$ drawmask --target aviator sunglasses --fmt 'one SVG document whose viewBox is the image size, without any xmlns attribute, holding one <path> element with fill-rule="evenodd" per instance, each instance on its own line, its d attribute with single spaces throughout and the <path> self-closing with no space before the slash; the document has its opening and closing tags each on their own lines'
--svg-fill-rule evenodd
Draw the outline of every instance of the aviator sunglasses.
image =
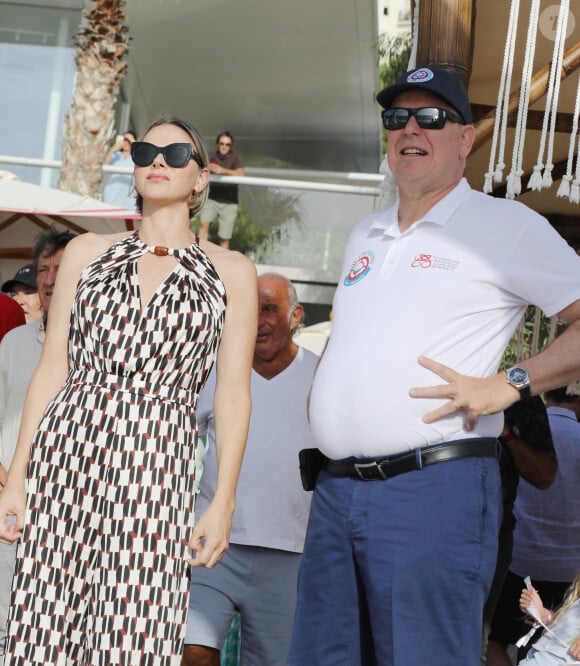
<svg viewBox="0 0 580 666">
<path fill-rule="evenodd" d="M 407 124 L 411 116 L 415 117 L 416 121 L 420 128 L 425 129 L 443 129 L 447 119 L 455 123 L 462 124 L 466 124 L 461 116 L 447 109 L 435 107 L 407 108 L 398 107 L 382 110 L 382 116 L 383 124 L 386 130 L 396 130 L 403 129 Z"/>
<path fill-rule="evenodd" d="M 167 165 L 173 168 L 182 168 L 186 166 L 191 158 L 203 169 L 204 165 L 200 155 L 193 151 L 193 146 L 189 143 L 174 143 L 161 147 L 155 145 L 147 142 L 136 141 L 131 144 L 131 156 L 136 166 L 143 167 L 151 165 L 158 154 L 161 153 Z"/>
</svg>

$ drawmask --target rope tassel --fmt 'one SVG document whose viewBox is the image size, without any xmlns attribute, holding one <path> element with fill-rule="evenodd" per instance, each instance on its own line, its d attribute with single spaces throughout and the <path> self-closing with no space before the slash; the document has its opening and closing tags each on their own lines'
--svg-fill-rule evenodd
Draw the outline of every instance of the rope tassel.
<svg viewBox="0 0 580 666">
<path fill-rule="evenodd" d="M 526 186 L 522 185 L 522 177 L 529 167 L 524 168 L 524 147 L 529 134 L 526 126 L 531 97 L 535 102 L 543 91 L 532 89 L 533 71 L 542 0 L 529 0 L 524 11 L 529 11 L 519 91 L 519 102 L 515 124 L 511 165 L 508 169 L 506 181 L 506 197 L 512 199 L 521 194 L 523 187 L 535 191 L 552 188 L 554 180 L 554 164 L 561 156 L 554 156 L 556 127 L 561 81 L 570 74 L 570 55 L 566 54 L 566 66 L 564 66 L 565 44 L 570 17 L 570 0 L 560 0 L 558 6 L 550 10 L 550 22 L 554 18 L 554 41 L 550 66 L 545 75 L 545 106 L 536 162 Z M 508 109 L 516 48 L 523 40 L 517 38 L 521 0 L 511 0 L 511 4 L 495 115 L 488 168 L 484 176 L 483 189 L 484 193 L 492 193 L 494 184 L 503 181 L 505 166 L 503 162 L 508 128 Z M 580 149 L 579 127 L 580 123 L 580 83 L 579 79 L 568 154 L 566 173 L 562 178 L 556 196 L 569 199 L 570 203 L 580 203 L 580 171 L 579 160 L 576 156 Z M 552 12 L 558 11 L 557 18 Z"/>
<path fill-rule="evenodd" d="M 524 63 L 522 73 L 521 93 L 516 124 L 511 170 L 512 186 L 508 177 L 507 197 L 512 198 L 521 193 L 521 175 L 523 175 L 523 153 L 526 135 L 526 123 L 530 97 L 532 73 L 536 42 L 537 29 L 539 14 L 540 0 L 532 0 L 526 43 Z"/>
<path fill-rule="evenodd" d="M 569 11 L 569 0 L 561 0 L 560 10 L 558 15 L 552 59 L 552 66 L 550 70 L 548 88 L 539 149 L 536 166 L 534 168 L 534 173 L 537 167 L 543 168 L 542 162 L 547 141 L 548 147 L 545 167 L 543 177 L 540 181 L 534 178 L 535 172 L 528 184 L 528 188 L 535 190 L 551 187 L 553 182 L 551 172 L 553 168 L 552 160 L 553 154 L 556 120 L 561 78 L 560 73 L 561 72 Z"/>
</svg>

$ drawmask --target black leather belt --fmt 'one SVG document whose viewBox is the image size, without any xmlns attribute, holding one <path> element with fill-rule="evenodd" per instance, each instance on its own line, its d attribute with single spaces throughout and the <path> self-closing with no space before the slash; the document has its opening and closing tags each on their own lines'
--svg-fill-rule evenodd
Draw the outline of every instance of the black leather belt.
<svg viewBox="0 0 580 666">
<path fill-rule="evenodd" d="M 364 480 L 384 480 L 405 473 L 442 462 L 471 457 L 488 457 L 493 458 L 498 456 L 499 446 L 497 438 L 473 438 L 469 439 L 463 439 L 418 449 L 388 458 L 382 458 L 374 460 L 358 460 L 336 462 L 327 459 L 323 468 L 332 475 Z"/>
</svg>

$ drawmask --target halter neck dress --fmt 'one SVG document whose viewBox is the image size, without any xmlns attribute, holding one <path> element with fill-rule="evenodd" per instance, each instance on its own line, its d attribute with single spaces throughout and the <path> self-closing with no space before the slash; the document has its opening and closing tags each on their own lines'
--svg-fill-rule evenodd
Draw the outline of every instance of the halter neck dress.
<svg viewBox="0 0 580 666">
<path fill-rule="evenodd" d="M 226 290 L 212 263 L 197 244 L 171 252 L 178 263 L 145 305 L 141 301 L 136 261 L 146 252 L 154 252 L 134 234 L 122 239 L 84 269 L 78 284 L 70 322 L 69 375 L 65 384 L 48 405 L 33 442 L 28 473 L 25 530 L 19 549 L 13 587 L 5 666 L 27 665 L 180 666 L 188 597 L 188 566 L 184 558 L 193 526 L 196 428 L 195 411 L 198 395 L 215 360 L 225 316 Z"/>
</svg>

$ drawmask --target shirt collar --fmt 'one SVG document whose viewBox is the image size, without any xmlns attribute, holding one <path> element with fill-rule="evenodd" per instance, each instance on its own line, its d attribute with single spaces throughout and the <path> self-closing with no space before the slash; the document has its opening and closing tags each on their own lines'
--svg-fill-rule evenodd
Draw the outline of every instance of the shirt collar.
<svg viewBox="0 0 580 666">
<path fill-rule="evenodd" d="M 466 178 L 462 178 L 456 186 L 430 209 L 424 216 L 412 224 L 404 233 L 408 233 L 419 225 L 425 223 L 431 223 L 440 226 L 444 226 L 451 218 L 461 203 L 471 190 Z M 370 226 L 370 231 L 382 231 L 384 235 L 395 237 L 403 235 L 399 230 L 398 222 L 399 200 L 397 200 L 393 206 L 378 212 L 375 217 Z"/>
</svg>

